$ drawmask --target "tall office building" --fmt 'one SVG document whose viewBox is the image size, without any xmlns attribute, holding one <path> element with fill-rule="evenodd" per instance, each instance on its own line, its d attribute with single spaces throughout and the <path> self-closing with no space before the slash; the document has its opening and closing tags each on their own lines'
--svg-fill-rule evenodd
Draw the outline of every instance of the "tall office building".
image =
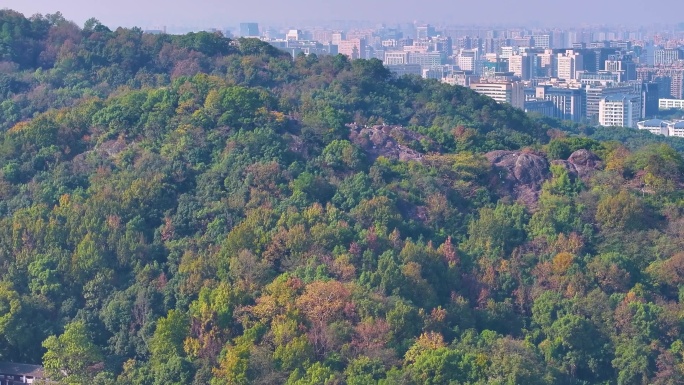
<svg viewBox="0 0 684 385">
<path fill-rule="evenodd" d="M 342 40 L 338 45 L 338 53 L 347 56 L 352 60 L 358 59 L 362 59 L 366 58 L 366 43 L 364 39 L 360 39 L 356 39 Z"/>
<path fill-rule="evenodd" d="M 419 64 L 423 68 L 428 68 L 433 69 L 437 67 L 440 67 L 444 64 L 446 64 L 446 58 L 443 52 L 425 52 L 421 53 L 411 53 L 408 57 L 408 64 Z"/>
<path fill-rule="evenodd" d="M 634 95 L 636 91 L 634 85 L 624 85 L 611 87 L 588 85 L 584 88 L 585 96 L 585 112 L 587 120 L 591 123 L 594 124 L 598 123 L 599 114 L 600 112 L 600 101 L 608 96 L 629 94 Z M 639 100 L 641 91 L 639 89 Z"/>
<path fill-rule="evenodd" d="M 426 40 L 437 35 L 436 34 L 434 27 L 428 24 L 426 25 L 421 25 L 416 27 L 416 39 L 422 40 Z"/>
<path fill-rule="evenodd" d="M 543 51 L 545 52 L 536 55 L 537 65 L 537 72 L 534 76 L 543 77 L 556 77 L 557 75 L 556 57 L 552 49 L 547 49 Z"/>
<path fill-rule="evenodd" d="M 642 112 L 641 114 L 642 118 L 651 118 L 655 116 L 658 112 L 659 108 L 659 92 L 657 83 L 644 83 L 642 87 Z"/>
<path fill-rule="evenodd" d="M 260 36 L 259 27 L 258 23 L 250 22 L 246 22 L 248 23 L 240 23 L 239 29 L 240 33 L 240 36 L 245 37 L 258 37 Z"/>
<path fill-rule="evenodd" d="M 341 42 L 345 39 L 345 35 L 343 32 L 337 31 L 338 32 L 333 32 L 331 35 L 331 42 L 333 45 L 337 45 L 339 46 Z"/>
<path fill-rule="evenodd" d="M 553 87 L 549 85 L 542 85 L 530 90 L 529 95 L 526 99 L 535 100 L 543 100 L 552 102 L 554 106 L 553 114 L 548 116 L 563 120 L 570 120 L 575 122 L 579 122 L 584 118 L 585 114 L 584 108 L 585 108 L 584 94 L 580 88 L 563 88 Z"/>
<path fill-rule="evenodd" d="M 526 53 L 520 54 L 514 54 L 508 58 L 509 67 L 508 71 L 513 72 L 515 76 L 519 77 L 523 80 L 529 80 L 532 76 L 533 71 L 532 70 L 533 66 L 532 65 L 534 57 Z"/>
<path fill-rule="evenodd" d="M 610 55 L 614 55 L 617 51 L 615 49 L 607 48 L 595 48 L 591 49 L 582 49 L 578 51 L 582 54 L 583 58 L 583 62 L 584 70 L 588 72 L 597 72 L 605 70 L 605 64 L 606 60 L 609 60 Z"/>
<path fill-rule="evenodd" d="M 557 75 L 559 79 L 572 80 L 576 78 L 577 71 L 581 71 L 584 69 L 583 56 L 578 52 L 572 50 L 568 50 L 564 53 L 558 54 L 557 61 Z"/>
<path fill-rule="evenodd" d="M 544 34 L 542 35 L 533 35 L 532 38 L 532 46 L 536 48 L 541 48 L 546 49 L 553 48 L 552 45 L 552 36 L 548 34 Z"/>
<path fill-rule="evenodd" d="M 640 101 L 640 96 L 629 94 L 618 94 L 602 98 L 599 105 L 599 124 L 602 126 L 611 126 L 637 128 L 637 124 L 640 119 L 641 108 Z"/>
<path fill-rule="evenodd" d="M 670 97 L 677 99 L 684 99 L 684 70 L 678 69 L 680 70 L 673 70 L 670 74 L 671 81 L 670 86 Z"/>
<path fill-rule="evenodd" d="M 461 51 L 458 57 L 457 63 L 460 70 L 467 71 L 472 71 L 477 74 L 481 72 L 479 56 L 477 49 L 465 49 Z"/>
<path fill-rule="evenodd" d="M 524 109 L 525 98 L 524 95 L 524 88 L 521 82 L 485 82 L 483 83 L 471 83 L 470 88 L 476 92 L 491 97 L 497 102 L 510 104 L 517 108 Z"/>
<path fill-rule="evenodd" d="M 632 81 L 637 79 L 636 69 L 636 65 L 630 55 L 610 55 L 608 60 L 605 61 L 605 70 L 617 75 L 617 81 L 620 82 Z"/>
<path fill-rule="evenodd" d="M 384 65 L 401 65 L 409 63 L 409 57 L 410 53 L 401 51 L 386 51 L 384 54 Z"/>
</svg>

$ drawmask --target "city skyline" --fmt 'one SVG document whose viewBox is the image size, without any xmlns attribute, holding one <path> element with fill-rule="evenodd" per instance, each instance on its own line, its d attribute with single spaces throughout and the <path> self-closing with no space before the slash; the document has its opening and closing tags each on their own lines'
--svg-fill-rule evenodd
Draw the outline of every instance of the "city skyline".
<svg viewBox="0 0 684 385">
<path fill-rule="evenodd" d="M 500 24 L 530 27 L 568 27 L 583 24 L 597 24 L 639 26 L 657 23 L 674 25 L 684 22 L 684 3 L 676 0 L 666 0 L 658 2 L 657 6 L 638 0 L 608 1 L 598 2 L 586 0 L 577 0 L 568 5 L 538 0 L 530 0 L 519 3 L 512 3 L 502 0 L 491 0 L 486 3 L 474 3 L 456 4 L 447 0 L 435 0 L 427 4 L 419 2 L 400 2 L 385 0 L 350 0 L 336 4 L 311 0 L 292 0 L 288 2 L 262 1 L 243 3 L 227 3 L 216 0 L 201 0 L 174 2 L 173 8 L 161 0 L 150 0 L 143 2 L 128 0 L 97 2 L 82 0 L 61 1 L 57 4 L 50 0 L 4 0 L 1 7 L 15 10 L 28 16 L 38 13 L 44 14 L 60 12 L 68 19 L 82 25 L 85 20 L 94 17 L 109 27 L 146 27 L 162 25 L 199 28 L 213 26 L 220 27 L 233 26 L 240 22 L 249 21 L 274 24 L 283 23 L 325 23 L 333 21 L 362 21 L 373 23 L 427 22 L 441 24 Z"/>
</svg>

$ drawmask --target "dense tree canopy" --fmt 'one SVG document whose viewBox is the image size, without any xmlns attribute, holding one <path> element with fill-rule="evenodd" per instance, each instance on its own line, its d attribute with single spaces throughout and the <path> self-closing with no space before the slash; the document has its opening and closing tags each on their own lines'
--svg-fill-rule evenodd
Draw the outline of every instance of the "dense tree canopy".
<svg viewBox="0 0 684 385">
<path fill-rule="evenodd" d="M 343 56 L 294 58 L 256 39 L 224 39 L 220 34 L 148 35 L 137 29 L 109 29 L 93 18 L 80 28 L 59 14 L 30 17 L 0 9 L 0 360 L 43 364 L 53 380 L 68 384 L 674 384 L 684 380 L 684 342 L 682 331 L 684 268 L 684 164 L 679 143 L 618 130 L 593 132 L 533 117 L 468 90 L 414 77 L 393 78 L 379 60 L 350 61 Z M 532 185 L 526 169 L 495 167 L 490 150 L 540 159 L 538 190 L 525 196 L 520 192 Z M 579 150 L 590 150 L 594 157 L 583 163 L 565 161 Z"/>
</svg>

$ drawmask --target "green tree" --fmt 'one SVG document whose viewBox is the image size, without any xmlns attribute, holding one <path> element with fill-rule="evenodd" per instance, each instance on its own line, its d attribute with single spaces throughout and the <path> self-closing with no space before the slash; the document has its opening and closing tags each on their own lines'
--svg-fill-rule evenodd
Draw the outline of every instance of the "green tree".
<svg viewBox="0 0 684 385">
<path fill-rule="evenodd" d="M 51 379 L 65 384 L 82 385 L 91 384 L 95 376 L 99 370 L 96 365 L 102 361 L 103 355 L 99 347 L 94 343 L 86 326 L 82 321 L 76 321 L 66 325 L 64 333 L 58 336 L 51 336 L 42 343 L 46 351 L 43 357 L 43 366 L 45 367 L 47 376 Z"/>
<path fill-rule="evenodd" d="M 477 219 L 471 221 L 468 227 L 468 238 L 465 244 L 465 249 L 474 254 L 482 253 L 492 258 L 499 258 L 510 254 L 513 249 L 524 241 L 526 237 L 524 228 L 527 221 L 527 216 L 522 205 L 515 204 L 510 206 L 499 202 L 495 208 L 483 208 L 479 210 L 479 214 Z"/>
</svg>

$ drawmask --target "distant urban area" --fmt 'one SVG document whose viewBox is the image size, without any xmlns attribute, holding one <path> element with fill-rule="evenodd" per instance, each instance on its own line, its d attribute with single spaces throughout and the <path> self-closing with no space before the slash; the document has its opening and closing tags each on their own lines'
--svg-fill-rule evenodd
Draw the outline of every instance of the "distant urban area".
<svg viewBox="0 0 684 385">
<path fill-rule="evenodd" d="M 592 125 L 628 127 L 642 129 L 661 135 L 684 137 L 684 24 L 659 30 L 597 27 L 565 30 L 555 29 L 536 30 L 520 28 L 494 29 L 483 27 L 463 27 L 437 28 L 429 24 L 408 23 L 395 26 L 380 25 L 374 28 L 351 28 L 335 30 L 330 28 L 287 29 L 263 28 L 257 23 L 244 22 L 234 31 L 222 31 L 226 36 L 259 38 L 292 55 L 344 55 L 352 59 L 380 59 L 396 76 L 415 75 L 469 88 L 503 103 L 546 116 Z M 150 33 L 164 33 L 164 29 L 146 31 Z"/>
</svg>

